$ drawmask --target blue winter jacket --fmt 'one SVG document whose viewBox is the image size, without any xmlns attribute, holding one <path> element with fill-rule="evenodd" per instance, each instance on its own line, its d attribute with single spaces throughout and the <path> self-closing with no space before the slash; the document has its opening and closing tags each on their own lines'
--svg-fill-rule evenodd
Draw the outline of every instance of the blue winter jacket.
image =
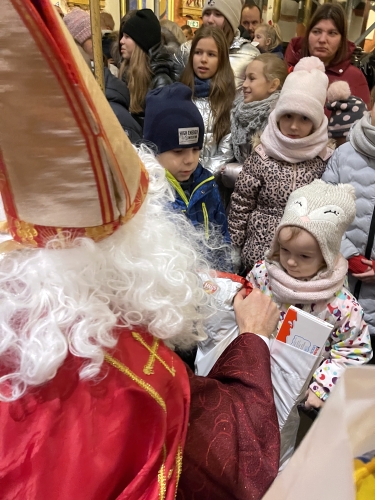
<svg viewBox="0 0 375 500">
<path fill-rule="evenodd" d="M 174 209 L 183 211 L 195 226 L 204 225 L 207 239 L 209 238 L 210 229 L 213 225 L 220 226 L 222 234 L 226 243 L 230 243 L 230 238 L 228 230 L 227 219 L 224 208 L 222 204 L 218 188 L 213 175 L 199 164 L 197 168 L 192 175 L 193 179 L 190 198 L 188 198 L 180 184 L 169 171 L 166 171 L 167 179 L 174 188 L 176 192 L 176 198 L 172 205 Z"/>
</svg>

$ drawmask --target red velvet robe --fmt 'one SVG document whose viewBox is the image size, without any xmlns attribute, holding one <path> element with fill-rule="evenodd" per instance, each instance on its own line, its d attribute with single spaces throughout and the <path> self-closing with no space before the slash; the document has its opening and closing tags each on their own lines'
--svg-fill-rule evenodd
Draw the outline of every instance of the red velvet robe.
<svg viewBox="0 0 375 500">
<path fill-rule="evenodd" d="M 206 379 L 187 372 L 180 359 L 160 342 L 148 335 L 121 330 L 120 339 L 115 351 L 106 357 L 102 372 L 103 378 L 96 382 L 80 381 L 77 374 L 83 360 L 70 356 L 52 381 L 13 403 L 0 403 L 0 499 L 5 500 L 145 500 L 174 499 L 181 468 L 182 451 L 186 435 L 189 405 L 189 380 L 191 389 L 190 425 L 182 462 L 183 466 L 177 498 L 187 500 L 260 499 L 277 474 L 279 454 L 279 432 L 272 394 L 268 348 L 262 339 L 252 334 L 242 335 L 227 348 Z"/>
<path fill-rule="evenodd" d="M 252 334 L 243 334 L 238 337 L 224 352 L 212 369 L 208 377 L 199 377 L 190 372 L 191 402 L 188 434 L 184 450 L 182 475 L 180 479 L 177 500 L 260 500 L 278 473 L 279 457 L 279 428 L 274 404 L 270 370 L 270 356 L 268 347 L 259 336 Z"/>
</svg>

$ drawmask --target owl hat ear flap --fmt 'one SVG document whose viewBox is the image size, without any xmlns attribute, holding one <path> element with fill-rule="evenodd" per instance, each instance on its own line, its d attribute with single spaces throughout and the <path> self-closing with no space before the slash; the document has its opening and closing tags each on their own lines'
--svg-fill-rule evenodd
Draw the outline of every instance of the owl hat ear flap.
<svg viewBox="0 0 375 500">
<path fill-rule="evenodd" d="M 342 184 L 334 185 L 328 184 L 321 180 L 315 180 L 310 184 L 296 190 L 289 197 L 283 216 L 274 236 L 270 249 L 266 254 L 267 260 L 272 261 L 279 252 L 278 236 L 281 229 L 286 226 L 295 226 L 305 230 L 312 234 L 317 240 L 327 267 L 326 276 L 330 275 L 334 269 L 335 263 L 340 252 L 341 240 L 347 228 L 354 219 L 356 213 L 355 196 L 355 189 L 349 184 Z"/>
</svg>

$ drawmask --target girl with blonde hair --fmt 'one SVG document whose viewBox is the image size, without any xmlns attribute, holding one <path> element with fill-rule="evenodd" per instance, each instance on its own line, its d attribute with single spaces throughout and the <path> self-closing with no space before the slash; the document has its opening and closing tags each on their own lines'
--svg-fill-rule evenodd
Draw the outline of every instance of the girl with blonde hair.
<svg viewBox="0 0 375 500">
<path fill-rule="evenodd" d="M 261 134 L 267 125 L 269 115 L 276 105 L 282 87 L 288 73 L 287 66 L 284 61 L 272 54 L 261 54 L 250 63 L 246 70 L 246 77 L 242 89 L 242 94 L 235 100 L 231 114 L 231 143 L 235 162 L 227 163 L 222 169 L 222 182 L 226 188 L 233 189 L 237 178 L 247 157 L 252 151 L 254 137 Z"/>
<path fill-rule="evenodd" d="M 284 58 L 281 44 L 282 42 L 282 38 L 280 30 L 277 24 L 271 25 L 265 23 L 258 26 L 255 31 L 254 35 L 253 44 L 257 44 L 256 46 L 261 53 L 273 53 L 282 60 Z"/>
</svg>

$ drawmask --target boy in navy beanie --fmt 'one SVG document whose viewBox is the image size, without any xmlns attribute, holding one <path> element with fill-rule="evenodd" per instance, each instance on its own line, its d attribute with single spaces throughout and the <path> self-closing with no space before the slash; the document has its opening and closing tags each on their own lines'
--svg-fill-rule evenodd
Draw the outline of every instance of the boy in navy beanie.
<svg viewBox="0 0 375 500">
<path fill-rule="evenodd" d="M 199 154 L 203 145 L 204 127 L 202 116 L 192 101 L 192 93 L 190 88 L 181 83 L 174 84 L 153 90 L 147 93 L 144 126 L 144 139 L 156 145 L 158 162 L 166 169 L 167 179 L 176 191 L 176 199 L 173 204 L 174 208 L 182 211 L 190 219 L 194 226 L 204 226 L 206 237 L 208 239 L 213 225 L 220 226 L 221 232 L 226 242 L 230 242 L 225 212 L 220 197 L 219 190 L 211 173 L 199 164 Z"/>
</svg>

